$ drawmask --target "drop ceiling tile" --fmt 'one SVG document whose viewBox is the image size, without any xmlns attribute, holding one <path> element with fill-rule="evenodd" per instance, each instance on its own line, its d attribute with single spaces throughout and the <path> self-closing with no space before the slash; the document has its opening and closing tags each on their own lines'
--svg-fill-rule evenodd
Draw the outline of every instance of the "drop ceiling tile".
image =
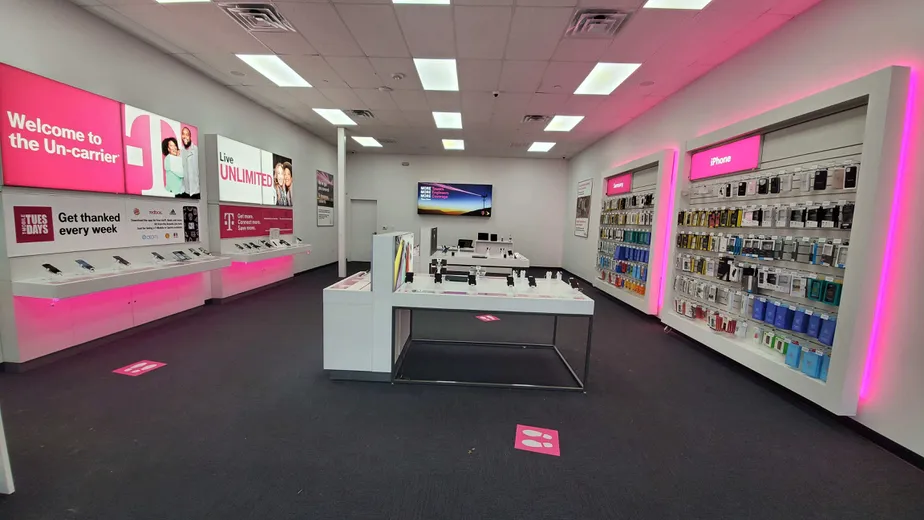
<svg viewBox="0 0 924 520">
<path fill-rule="evenodd" d="M 334 71 L 321 56 L 297 55 L 281 56 L 284 61 L 305 79 L 314 87 L 339 88 L 347 88 L 348 86 Z"/>
<path fill-rule="evenodd" d="M 492 124 L 498 127 L 516 127 L 527 113 L 527 107 L 533 94 L 521 93 L 502 93 L 495 102 L 494 109 L 491 120 Z"/>
<path fill-rule="evenodd" d="M 764 14 L 751 23 L 746 25 L 734 33 L 726 40 L 716 45 L 695 62 L 700 65 L 717 65 L 724 62 L 792 20 L 793 16 L 784 14 Z"/>
<path fill-rule="evenodd" d="M 390 110 L 397 111 L 398 108 L 391 96 L 389 92 L 382 92 L 376 89 L 353 89 L 353 91 L 365 105 L 372 110 Z"/>
<path fill-rule="evenodd" d="M 538 90 L 542 92 L 558 94 L 572 94 L 583 81 L 594 67 L 596 63 L 588 62 L 556 62 L 552 61 L 548 66 L 545 71 Z"/>
<path fill-rule="evenodd" d="M 197 3 L 193 4 L 161 4 L 166 8 L 177 27 L 182 27 L 184 31 L 195 31 L 207 39 L 213 44 L 224 51 L 234 53 L 258 53 L 263 51 L 263 46 L 253 36 L 219 8 L 218 4 L 210 3 Z M 207 27 L 207 31 L 202 30 Z"/>
<path fill-rule="evenodd" d="M 372 57 L 405 57 L 410 56 L 392 5 L 368 5 L 338 4 L 336 9 L 345 24 L 366 55 Z"/>
<path fill-rule="evenodd" d="M 464 6 L 456 6 L 454 10 L 456 41 L 456 47 L 459 58 L 499 59 L 503 57 L 508 35 L 513 9 L 508 7 Z"/>
<path fill-rule="evenodd" d="M 394 126 L 401 127 L 407 124 L 402 112 L 398 110 L 386 109 L 378 110 L 372 109 L 375 116 L 375 125 L 380 126 Z"/>
<path fill-rule="evenodd" d="M 606 96 L 578 95 L 571 95 L 561 108 L 561 113 L 571 115 L 587 115 L 591 114 L 606 100 Z"/>
<path fill-rule="evenodd" d="M 522 61 L 504 60 L 502 70 L 500 84 L 500 88 L 501 92 L 535 92 L 538 88 L 548 63 L 544 61 Z"/>
<path fill-rule="evenodd" d="M 600 61 L 599 58 L 609 47 L 612 42 L 610 38 L 602 39 L 586 38 L 566 38 L 561 40 L 553 55 L 552 60 L 557 61 L 594 62 Z"/>
<path fill-rule="evenodd" d="M 495 99 L 492 93 L 488 92 L 462 92 L 462 104 L 463 126 L 467 128 L 474 125 L 490 123 L 491 117 L 494 109 Z"/>
<path fill-rule="evenodd" d="M 461 109 L 461 98 L 459 92 L 433 91 L 426 91 L 425 93 L 430 111 L 438 111 L 459 112 Z"/>
<path fill-rule="evenodd" d="M 224 53 L 203 53 L 193 55 L 199 60 L 211 67 L 219 73 L 228 77 L 232 85 L 233 84 L 252 86 L 275 86 L 275 85 L 238 58 L 232 54 Z M 238 74 L 230 74 L 235 71 Z"/>
<path fill-rule="evenodd" d="M 452 4 L 455 6 L 510 6 L 514 4 L 514 0 L 452 0 Z"/>
<path fill-rule="evenodd" d="M 431 58 L 455 58 L 456 54 L 454 33 L 453 10 L 444 5 L 395 5 L 394 8 L 408 48 L 412 56 Z"/>
<path fill-rule="evenodd" d="M 282 108 L 272 100 L 261 96 L 253 87 L 239 86 L 229 86 L 229 88 L 260 105 L 273 110 L 280 108 Z"/>
<path fill-rule="evenodd" d="M 516 5 L 519 6 L 546 7 L 573 7 L 577 5 L 578 0 L 516 0 Z"/>
<path fill-rule="evenodd" d="M 457 66 L 461 91 L 492 91 L 497 90 L 499 85 L 502 65 L 501 60 L 470 60 L 464 59 L 457 61 Z"/>
<path fill-rule="evenodd" d="M 661 48 L 669 45 L 690 28 L 697 11 L 681 10 L 643 9 L 634 13 L 619 30 L 611 44 L 600 56 L 600 61 L 628 63 L 643 63 Z"/>
<path fill-rule="evenodd" d="M 423 90 L 396 90 L 391 93 L 392 98 L 395 102 L 400 110 L 404 111 L 409 110 L 427 110 L 429 107 L 426 96 Z"/>
<path fill-rule="evenodd" d="M 383 85 L 380 79 L 367 58 L 353 57 L 330 57 L 325 60 L 339 77 L 351 88 L 376 88 Z"/>
<path fill-rule="evenodd" d="M 254 36 L 274 53 L 279 54 L 301 54 L 305 55 L 318 54 L 315 50 L 300 34 L 294 33 L 255 33 Z"/>
<path fill-rule="evenodd" d="M 333 102 L 329 100 L 316 88 L 290 88 L 288 93 L 289 96 L 306 106 L 312 108 L 338 108 Z"/>
<path fill-rule="evenodd" d="M 601 8 L 616 9 L 626 11 L 634 11 L 641 8 L 643 4 L 647 2 L 647 0 L 579 0 L 578 5 L 579 7 L 588 8 Z"/>
<path fill-rule="evenodd" d="M 432 113 L 430 110 L 402 110 L 402 115 L 409 125 L 416 127 L 436 128 Z"/>
<path fill-rule="evenodd" d="M 264 46 L 213 5 L 203 5 L 216 10 L 203 11 L 197 8 L 190 17 L 182 16 L 160 4 L 149 5 L 119 5 L 112 8 L 142 27 L 159 35 L 187 53 L 218 53 L 222 52 L 235 53 L 265 52 Z M 202 31 L 202 27 L 212 25 L 222 29 L 220 34 Z"/>
<path fill-rule="evenodd" d="M 325 56 L 364 56 L 362 51 L 332 5 L 327 3 L 307 3 L 277 2 L 277 6 L 281 12 L 305 38 L 317 52 Z"/>
<path fill-rule="evenodd" d="M 777 3 L 767 12 L 773 14 L 786 14 L 795 16 L 814 6 L 822 0 L 778 0 Z"/>
<path fill-rule="evenodd" d="M 505 53 L 506 58 L 521 60 L 549 60 L 557 47 L 572 14 L 572 9 L 565 8 L 516 7 Z"/>
<path fill-rule="evenodd" d="M 188 65 L 212 78 L 223 85 L 230 86 L 239 86 L 244 84 L 242 78 L 226 73 L 222 73 L 212 66 L 208 64 L 191 54 L 173 54 L 172 56 L 182 61 Z"/>
<path fill-rule="evenodd" d="M 397 90 L 422 90 L 422 86 L 411 58 L 370 58 L 370 62 L 384 85 Z M 392 75 L 396 73 L 404 74 L 404 78 L 399 80 L 392 79 Z"/>
<path fill-rule="evenodd" d="M 352 90 L 348 89 L 319 88 L 318 90 L 329 100 L 334 104 L 334 107 L 342 110 L 359 109 L 367 108 L 365 106 L 356 94 Z"/>
<path fill-rule="evenodd" d="M 187 52 L 162 36 L 150 30 L 128 17 L 112 8 L 105 6 L 88 6 L 86 9 L 90 12 L 127 32 L 136 36 L 168 53 L 175 54 Z"/>
<path fill-rule="evenodd" d="M 535 114 L 552 115 L 561 113 L 561 109 L 568 100 L 571 94 L 556 94 L 536 93 L 531 98 L 527 107 L 528 114 Z"/>
</svg>

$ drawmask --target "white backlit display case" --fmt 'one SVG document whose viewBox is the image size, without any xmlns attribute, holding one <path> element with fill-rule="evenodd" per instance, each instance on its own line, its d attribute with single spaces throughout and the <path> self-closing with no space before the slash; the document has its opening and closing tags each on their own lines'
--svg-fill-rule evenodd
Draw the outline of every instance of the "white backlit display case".
<svg viewBox="0 0 924 520">
<path fill-rule="evenodd" d="M 867 355 L 877 338 L 872 336 L 874 323 L 884 304 L 879 298 L 881 274 L 884 264 L 902 148 L 909 69 L 894 66 L 688 141 L 681 157 L 673 216 L 675 228 L 670 244 L 668 294 L 661 316 L 667 325 L 841 416 L 855 414 L 864 383 Z"/>
</svg>

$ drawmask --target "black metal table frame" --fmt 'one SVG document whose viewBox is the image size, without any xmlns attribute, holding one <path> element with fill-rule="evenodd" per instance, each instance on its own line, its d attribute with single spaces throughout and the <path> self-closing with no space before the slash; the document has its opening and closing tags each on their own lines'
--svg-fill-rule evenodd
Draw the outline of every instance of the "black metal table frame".
<svg viewBox="0 0 924 520">
<path fill-rule="evenodd" d="M 443 385 L 534 389 L 541 390 L 580 391 L 586 394 L 589 372 L 593 325 L 593 315 L 551 314 L 547 313 L 504 311 L 490 311 L 496 314 L 514 314 L 521 315 L 554 316 L 552 343 L 530 343 L 454 340 L 446 340 L 414 338 L 413 331 L 413 321 L 414 311 L 459 312 L 481 312 L 462 309 L 446 309 L 411 307 L 392 307 L 392 343 L 391 348 L 392 364 L 391 383 Z M 553 349 L 576 383 L 576 386 L 564 386 L 515 383 L 498 383 L 467 381 L 432 380 L 424 379 L 401 379 L 397 377 L 407 353 L 414 341 L 436 344 L 468 345 L 473 346 L 488 346 L 502 348 L 531 349 Z M 579 318 L 587 318 L 587 335 L 585 348 L 584 378 L 578 376 L 556 345 L 559 316 Z M 395 357 L 396 330 L 398 311 L 409 310 L 409 332 L 399 356 Z"/>
</svg>

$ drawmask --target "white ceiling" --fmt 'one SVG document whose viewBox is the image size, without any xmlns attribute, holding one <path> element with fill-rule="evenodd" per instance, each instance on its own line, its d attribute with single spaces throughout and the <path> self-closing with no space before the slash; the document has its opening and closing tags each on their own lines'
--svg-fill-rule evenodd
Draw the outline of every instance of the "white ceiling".
<svg viewBox="0 0 924 520">
<path fill-rule="evenodd" d="M 348 138 L 349 149 L 390 153 L 524 157 L 570 157 L 647 110 L 720 63 L 776 29 L 821 0 L 715 0 L 702 11 L 642 9 L 643 0 L 452 0 L 453 5 L 393 5 L 390 0 L 280 0 L 272 2 L 300 33 L 247 33 L 213 3 L 159 4 L 152 0 L 71 0 L 76 3 L 334 144 L 336 130 L 311 108 L 371 109 L 375 120 L 358 119 L 350 134 L 398 141 L 381 149 L 363 148 Z M 614 8 L 633 12 L 614 39 L 563 39 L 564 31 L 576 7 Z M 572 94 L 597 61 L 642 63 L 641 67 L 610 96 L 576 96 Z M 316 88 L 279 88 L 242 63 L 234 53 L 276 53 Z M 423 91 L 411 58 L 457 58 L 460 92 Z M 585 119 L 571 132 L 543 132 L 544 123 L 520 123 L 525 114 L 585 115 Z M 436 130 L 431 111 L 461 111 L 464 130 Z M 548 154 L 527 153 L 526 149 L 532 141 L 554 141 L 558 143 Z M 442 151 L 441 138 L 465 138 L 465 152 Z M 405 79 L 392 80 L 394 73 L 404 73 Z M 395 90 L 387 93 L 376 89 L 384 85 Z"/>
</svg>

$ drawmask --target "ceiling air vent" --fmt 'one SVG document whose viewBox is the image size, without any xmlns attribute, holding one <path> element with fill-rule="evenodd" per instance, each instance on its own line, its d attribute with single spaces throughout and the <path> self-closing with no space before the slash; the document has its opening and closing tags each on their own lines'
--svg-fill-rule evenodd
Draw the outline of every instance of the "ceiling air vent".
<svg viewBox="0 0 924 520">
<path fill-rule="evenodd" d="M 565 33 L 565 38 L 613 38 L 618 30 L 628 17 L 628 13 L 607 9 L 579 9 L 575 12 Z"/>
<path fill-rule="evenodd" d="M 348 114 L 355 117 L 359 118 L 370 119 L 374 119 L 374 116 L 372 112 L 368 110 L 347 110 Z"/>
<path fill-rule="evenodd" d="M 526 149 L 529 145 L 530 147 L 530 143 L 526 142 L 512 142 L 514 143 L 510 143 L 509 148 L 514 149 Z"/>
<path fill-rule="evenodd" d="M 265 3 L 229 3 L 218 5 L 223 10 L 241 26 L 249 32 L 296 32 L 295 28 L 282 16 L 274 5 Z"/>
<path fill-rule="evenodd" d="M 545 115 L 525 115 L 522 120 L 522 123 L 542 123 L 551 121 L 551 116 Z"/>
<path fill-rule="evenodd" d="M 397 140 L 396 139 L 388 138 L 382 138 L 377 140 L 381 144 L 397 144 Z"/>
</svg>

